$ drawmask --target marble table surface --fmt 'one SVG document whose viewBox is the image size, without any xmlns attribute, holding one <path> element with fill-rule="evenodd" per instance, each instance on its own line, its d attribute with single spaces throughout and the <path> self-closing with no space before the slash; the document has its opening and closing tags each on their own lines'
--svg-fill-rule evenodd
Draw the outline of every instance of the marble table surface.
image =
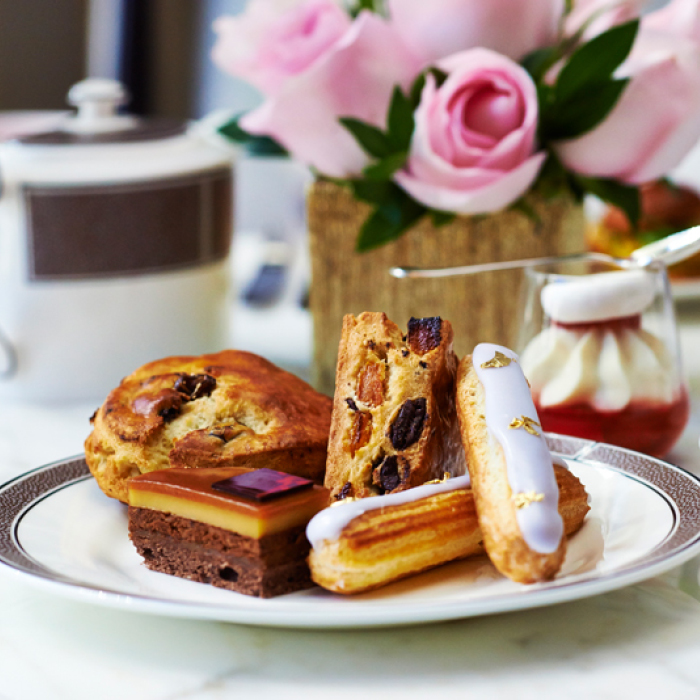
<svg viewBox="0 0 700 700">
<path fill-rule="evenodd" d="M 694 699 L 700 696 L 700 557 L 660 577 L 612 593 L 541 609 L 436 624 L 390 629 L 327 631 L 279 629 L 152 616 L 69 601 L 26 585 L 21 578 L 0 569 L 0 700 L 118 700 L 170 700 L 232 698 L 277 698 L 313 700 L 401 697 L 518 699 L 567 698 L 586 700 L 624 697 Z M 0 480 L 4 481 L 41 464 L 81 452 L 94 404 L 0 405 Z M 681 337 L 694 401 L 691 422 L 670 460 L 700 475 L 700 308 L 685 309 Z"/>
</svg>

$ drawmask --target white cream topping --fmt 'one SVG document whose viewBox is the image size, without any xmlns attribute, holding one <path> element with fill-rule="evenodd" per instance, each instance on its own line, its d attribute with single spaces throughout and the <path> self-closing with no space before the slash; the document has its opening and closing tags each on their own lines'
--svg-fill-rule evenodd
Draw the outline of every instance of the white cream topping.
<svg viewBox="0 0 700 700">
<path fill-rule="evenodd" d="M 678 384 L 672 360 L 661 340 L 649 332 L 639 329 L 596 329 L 580 331 L 558 327 L 551 327 L 544 330 L 529 343 L 522 355 L 522 367 L 542 407 L 579 403 L 586 403 L 601 411 L 620 411 L 634 401 L 669 403 L 674 400 Z"/>
<path fill-rule="evenodd" d="M 306 535 L 313 548 L 317 548 L 322 545 L 324 541 L 335 541 L 339 538 L 344 528 L 354 519 L 367 512 L 391 506 L 398 506 L 442 493 L 468 488 L 471 480 L 467 474 L 436 483 L 426 484 L 396 493 L 364 498 L 345 503 L 341 502 L 318 513 L 311 519 L 307 526 Z"/>
<path fill-rule="evenodd" d="M 561 323 L 586 323 L 637 315 L 649 307 L 653 301 L 655 294 L 655 283 L 653 275 L 643 270 L 626 270 L 589 275 L 564 277 L 545 286 L 541 293 L 542 308 L 549 317 Z"/>
<path fill-rule="evenodd" d="M 528 384 L 516 354 L 501 346 L 485 343 L 477 346 L 473 353 L 473 365 L 485 392 L 486 406 L 486 423 L 490 432 L 503 449 L 507 466 L 508 481 L 514 495 L 535 493 L 543 498 L 516 510 L 516 517 L 523 539 L 532 550 L 544 554 L 553 552 L 558 548 L 564 533 L 563 521 L 558 511 L 559 492 L 554 472 L 552 457 L 539 427 L 535 427 L 534 435 L 523 427 L 511 428 L 514 419 L 528 418 L 539 422 Z M 481 367 L 494 358 L 497 351 L 514 360 L 505 367 Z"/>
</svg>

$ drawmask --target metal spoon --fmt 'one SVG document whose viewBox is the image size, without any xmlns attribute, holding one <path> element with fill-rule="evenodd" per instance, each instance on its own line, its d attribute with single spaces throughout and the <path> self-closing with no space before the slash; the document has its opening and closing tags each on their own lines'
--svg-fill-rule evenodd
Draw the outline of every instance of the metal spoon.
<svg viewBox="0 0 700 700">
<path fill-rule="evenodd" d="M 507 270 L 584 259 L 615 264 L 621 267 L 643 267 L 655 261 L 661 261 L 667 265 L 679 262 L 700 252 L 700 226 L 696 226 L 671 235 L 661 240 L 644 246 L 634 251 L 629 258 L 621 259 L 603 253 L 585 252 L 561 256 L 554 256 L 441 268 L 393 267 L 389 271 L 394 278 L 437 278 Z"/>
</svg>

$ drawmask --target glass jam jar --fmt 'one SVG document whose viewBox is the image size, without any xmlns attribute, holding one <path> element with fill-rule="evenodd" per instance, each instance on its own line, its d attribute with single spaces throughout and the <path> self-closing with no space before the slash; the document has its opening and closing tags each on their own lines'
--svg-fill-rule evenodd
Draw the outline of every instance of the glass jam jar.
<svg viewBox="0 0 700 700">
<path fill-rule="evenodd" d="M 665 266 L 660 262 L 641 268 L 622 268 L 582 256 L 579 260 L 561 263 L 545 268 L 530 268 L 525 272 L 526 288 L 519 345 L 523 370 L 530 384 L 543 430 L 615 444 L 658 457 L 665 455 L 680 437 L 689 417 L 689 399 L 682 372 L 674 311 Z"/>
</svg>

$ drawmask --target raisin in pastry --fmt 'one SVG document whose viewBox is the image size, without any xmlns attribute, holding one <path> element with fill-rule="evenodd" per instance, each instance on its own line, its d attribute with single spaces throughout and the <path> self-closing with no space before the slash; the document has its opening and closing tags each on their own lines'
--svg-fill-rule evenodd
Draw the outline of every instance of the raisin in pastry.
<svg viewBox="0 0 700 700">
<path fill-rule="evenodd" d="M 171 467 L 220 467 L 227 466 L 266 467 L 303 476 L 319 483 L 323 481 L 331 414 L 331 399 L 317 392 L 299 378 L 250 353 L 229 350 L 199 357 L 171 357 L 146 364 L 124 379 L 95 414 L 92 432 L 85 444 L 87 462 L 100 487 L 108 495 L 127 503 L 127 480 L 134 475 Z"/>
<path fill-rule="evenodd" d="M 446 471 L 455 476 L 464 473 L 466 468 L 455 411 L 454 393 L 457 359 L 452 349 L 453 333 L 450 323 L 437 317 L 410 320 L 406 336 L 384 313 L 365 312 L 356 317 L 345 315 L 339 351 L 333 412 L 325 484 L 336 500 L 397 492 L 443 476 Z"/>
</svg>

